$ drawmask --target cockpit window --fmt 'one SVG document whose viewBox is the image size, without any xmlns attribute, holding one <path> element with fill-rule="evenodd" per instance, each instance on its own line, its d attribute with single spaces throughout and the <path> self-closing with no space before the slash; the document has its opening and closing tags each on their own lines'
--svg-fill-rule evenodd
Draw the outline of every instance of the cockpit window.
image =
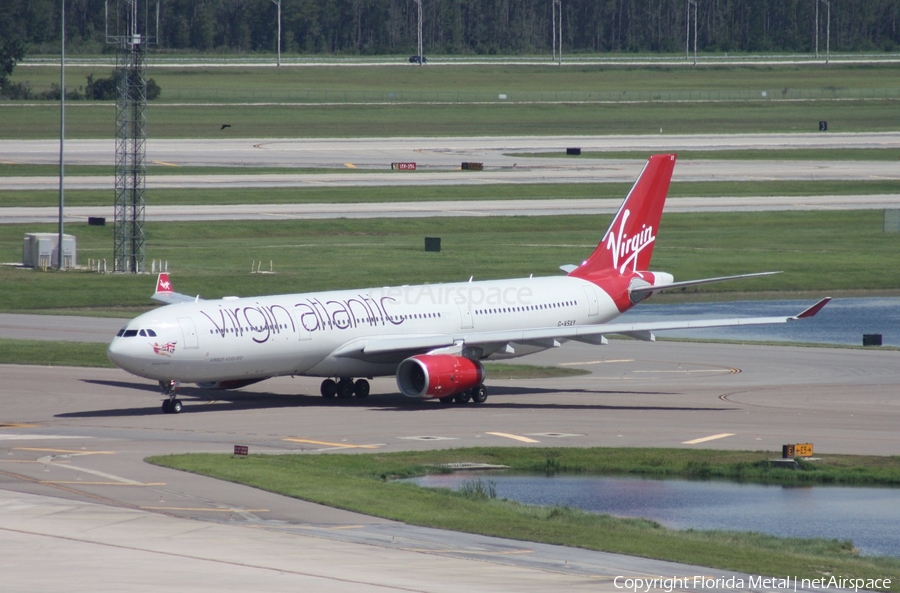
<svg viewBox="0 0 900 593">
<path fill-rule="evenodd" d="M 127 329 L 123 328 L 119 330 L 119 331 L 116 335 L 116 337 L 122 337 Z"/>
<path fill-rule="evenodd" d="M 147 335 L 146 331 L 143 329 L 141 329 L 138 334 L 138 335 L 142 337 L 146 337 Z"/>
<path fill-rule="evenodd" d="M 129 337 L 133 337 L 137 336 L 139 330 L 133 329 L 124 330 L 123 337 L 127 338 Z"/>
<path fill-rule="evenodd" d="M 147 329 L 146 332 L 149 337 L 157 337 L 157 335 L 155 331 L 151 329 Z"/>
</svg>

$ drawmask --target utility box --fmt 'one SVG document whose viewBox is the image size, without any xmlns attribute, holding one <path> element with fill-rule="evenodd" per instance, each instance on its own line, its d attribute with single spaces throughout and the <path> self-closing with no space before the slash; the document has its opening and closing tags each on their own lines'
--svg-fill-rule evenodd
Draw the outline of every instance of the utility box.
<svg viewBox="0 0 900 593">
<path fill-rule="evenodd" d="M 29 233 L 24 236 L 23 249 L 23 265 L 27 267 L 45 269 L 58 266 L 58 233 Z M 63 239 L 63 267 L 67 269 L 76 267 L 76 236 L 64 234 Z"/>
</svg>

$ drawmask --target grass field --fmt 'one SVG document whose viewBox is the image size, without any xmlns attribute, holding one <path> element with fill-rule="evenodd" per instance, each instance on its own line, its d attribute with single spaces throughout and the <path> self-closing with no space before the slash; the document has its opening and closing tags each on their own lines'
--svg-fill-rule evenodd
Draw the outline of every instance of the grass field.
<svg viewBox="0 0 900 593">
<path fill-rule="evenodd" d="M 358 287 L 460 281 L 467 280 L 561 274 L 558 265 L 582 261 L 595 247 L 611 216 L 557 216 L 545 217 L 459 218 L 389 220 L 265 221 L 148 224 L 146 260 L 166 260 L 178 291 L 212 298 L 227 295 L 247 296 Z M 741 298 L 760 290 L 769 299 L 779 294 L 818 297 L 829 291 L 900 292 L 900 275 L 883 273 L 894 268 L 900 247 L 900 234 L 884 234 L 881 211 L 666 214 L 655 249 L 653 268 L 672 272 L 678 280 L 778 269 L 786 272 L 773 277 L 712 285 L 683 293 L 703 300 L 740 291 Z M 83 313 L 119 311 L 126 315 L 150 306 L 153 278 L 139 275 L 102 275 L 85 272 L 42 272 L 0 266 L 0 309 L 7 311 L 74 311 Z M 70 224 L 66 230 L 78 237 L 79 260 L 112 258 L 112 228 Z M 0 261 L 19 262 L 24 232 L 55 232 L 55 225 L 0 225 Z M 275 274 L 250 274 L 251 261 L 273 262 Z M 442 236 L 442 252 L 423 251 L 424 236 Z"/>
<path fill-rule="evenodd" d="M 900 129 L 900 112 L 897 100 L 863 100 L 772 102 L 663 102 L 603 104 L 581 103 L 467 104 L 353 104 L 313 105 L 260 104 L 234 105 L 151 104 L 147 110 L 149 138 L 238 138 L 431 136 L 436 137 L 467 135 L 481 136 L 649 134 L 734 133 L 780 133 L 817 132 L 819 120 L 827 120 L 831 131 L 849 132 L 870 131 L 890 131 Z M 0 103 L 0 139 L 58 138 L 58 104 L 20 104 Z M 73 103 L 66 109 L 66 138 L 113 138 L 115 115 L 112 103 Z M 220 130 L 222 123 L 232 127 Z"/>
<path fill-rule="evenodd" d="M 893 578 L 892 590 L 900 590 L 900 559 L 860 557 L 849 542 L 815 539 L 783 539 L 757 534 L 669 530 L 651 521 L 595 515 L 566 508 L 536 507 L 441 489 L 425 489 L 391 480 L 395 478 L 443 471 L 435 465 L 462 461 L 508 465 L 519 471 L 631 474 L 706 477 L 720 475 L 777 483 L 832 483 L 844 480 L 851 483 L 896 483 L 900 478 L 898 458 L 823 456 L 822 461 L 798 471 L 772 469 L 764 462 L 774 453 L 644 449 L 569 449 L 493 448 L 362 455 L 298 455 L 234 457 L 223 455 L 182 455 L 150 458 L 150 462 L 244 484 L 327 505 L 414 524 L 516 539 L 581 547 L 763 575 L 796 575 L 813 579 L 829 573 L 868 578 Z"/>
<path fill-rule="evenodd" d="M 566 199 L 623 199 L 631 187 L 631 183 L 613 183 L 591 184 L 575 183 L 571 184 L 497 184 L 478 186 L 403 186 L 348 188 L 273 188 L 157 189 L 149 190 L 146 195 L 148 205 L 166 205 L 287 204 L 325 203 L 418 202 L 445 200 Z M 857 195 L 896 193 L 898 184 L 892 180 L 830 181 L 672 182 L 669 197 L 705 197 Z M 58 207 L 58 191 L 20 191 L 2 191 L 2 205 L 6 207 Z M 65 196 L 67 206 L 113 206 L 114 196 L 111 180 L 110 188 L 105 190 L 67 190 Z"/>
<path fill-rule="evenodd" d="M 150 66 L 149 76 L 162 86 L 162 96 L 148 107 L 148 135 L 159 138 L 412 136 L 563 134 L 643 134 L 686 133 L 783 132 L 817 131 L 819 120 L 828 120 L 831 131 L 880 131 L 900 129 L 900 86 L 894 83 L 894 66 L 833 66 L 791 66 L 691 68 L 628 68 L 604 66 L 489 66 L 395 67 L 221 68 Z M 56 138 L 59 107 L 51 102 L 8 102 L 0 105 L 0 138 Z M 109 102 L 70 102 L 67 111 L 67 138 L 110 138 L 114 136 L 114 106 Z M 17 82 L 29 81 L 37 91 L 48 88 L 59 79 L 57 66 L 19 66 L 11 80 Z M 109 76 L 104 69 L 73 66 L 66 71 L 73 87 L 90 75 Z"/>
<path fill-rule="evenodd" d="M 891 89 L 899 99 L 895 65 L 845 65 L 717 66 L 712 68 L 668 67 L 625 67 L 601 65 L 583 65 L 560 68 L 553 65 L 460 65 L 379 67 L 375 66 L 257 67 L 237 64 L 233 67 L 187 67 L 154 63 L 151 56 L 147 73 L 163 90 L 158 102 L 251 102 L 444 101 L 462 102 L 488 100 L 498 101 L 501 93 L 510 101 L 602 100 L 606 92 L 620 99 L 632 100 L 664 93 L 688 92 L 687 100 L 716 97 L 705 93 L 748 92 L 755 98 L 787 98 L 798 98 L 791 93 L 803 91 L 821 96 L 842 97 L 844 92 L 852 92 L 857 99 L 878 96 Z M 59 65 L 50 63 L 42 66 L 34 65 L 18 66 L 11 78 L 12 82 L 30 82 L 36 92 L 49 90 L 51 85 L 59 82 Z M 112 68 L 69 65 L 66 72 L 69 88 L 83 86 L 89 73 L 97 78 L 110 76 Z"/>
</svg>

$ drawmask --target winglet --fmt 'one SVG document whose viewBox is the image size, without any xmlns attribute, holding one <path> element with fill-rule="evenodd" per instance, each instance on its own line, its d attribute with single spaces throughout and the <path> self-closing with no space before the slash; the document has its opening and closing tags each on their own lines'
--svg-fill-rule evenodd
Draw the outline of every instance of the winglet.
<svg viewBox="0 0 900 593">
<path fill-rule="evenodd" d="M 812 306 L 808 308 L 799 314 L 789 319 L 796 320 L 801 319 L 810 318 L 814 316 L 831 301 L 831 297 L 826 297 L 821 300 Z"/>
</svg>

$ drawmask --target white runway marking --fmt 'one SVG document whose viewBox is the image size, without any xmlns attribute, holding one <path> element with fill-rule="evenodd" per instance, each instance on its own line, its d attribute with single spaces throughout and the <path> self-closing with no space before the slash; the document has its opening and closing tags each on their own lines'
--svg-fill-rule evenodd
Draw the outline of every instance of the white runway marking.
<svg viewBox="0 0 900 593">
<path fill-rule="evenodd" d="M 506 433 L 494 432 L 488 432 L 485 434 L 507 438 L 523 442 L 530 443 L 539 443 L 540 441 L 523 436 L 515 435 Z"/>
<path fill-rule="evenodd" d="M 728 437 L 735 436 L 734 433 L 724 433 L 710 436 L 687 441 L 686 441 L 681 444 L 697 444 L 719 439 Z"/>
</svg>

